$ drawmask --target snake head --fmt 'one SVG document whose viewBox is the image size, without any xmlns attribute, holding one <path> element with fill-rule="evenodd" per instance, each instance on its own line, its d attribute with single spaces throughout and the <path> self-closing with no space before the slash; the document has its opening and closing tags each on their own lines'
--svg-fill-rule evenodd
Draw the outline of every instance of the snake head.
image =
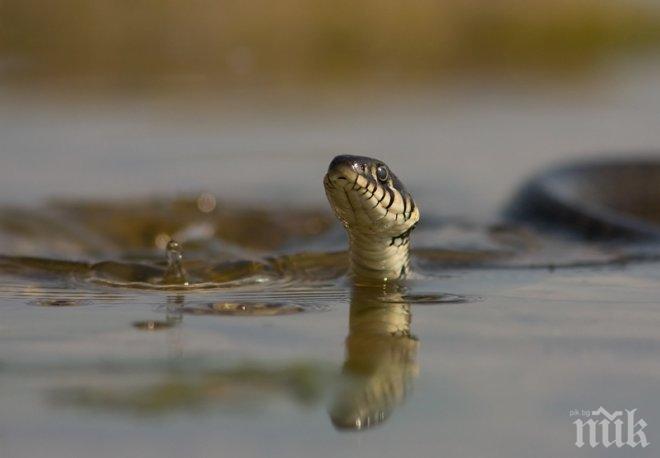
<svg viewBox="0 0 660 458">
<path fill-rule="evenodd" d="M 385 163 L 378 159 L 360 156 L 341 155 L 335 157 L 330 164 L 324 179 L 324 185 L 327 197 L 335 213 L 349 232 L 386 237 L 397 237 L 410 232 L 418 221 L 420 216 L 419 210 L 412 197 L 406 190 L 402 183 Z"/>
</svg>

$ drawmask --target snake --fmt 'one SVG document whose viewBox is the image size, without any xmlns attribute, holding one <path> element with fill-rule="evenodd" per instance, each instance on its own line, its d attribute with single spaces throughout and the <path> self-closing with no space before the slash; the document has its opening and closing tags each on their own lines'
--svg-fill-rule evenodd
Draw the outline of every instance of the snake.
<svg viewBox="0 0 660 458">
<path fill-rule="evenodd" d="M 655 158 L 626 157 L 615 159 L 594 159 L 571 162 L 544 170 L 520 188 L 505 213 L 504 223 L 475 228 L 488 244 L 474 248 L 426 247 L 415 251 L 415 260 L 422 268 L 551 266 L 594 265 L 640 259 L 647 260 L 660 259 L 660 169 L 660 162 Z M 333 279 L 348 273 L 359 283 L 395 281 L 409 277 L 411 272 L 411 234 L 420 220 L 420 208 L 412 195 L 389 166 L 379 159 L 364 156 L 340 155 L 332 159 L 323 180 L 326 195 L 333 210 L 348 234 L 349 250 L 335 253 L 302 253 L 256 260 L 220 260 L 216 263 L 183 262 L 178 245 L 167 247 L 167 267 L 154 262 L 112 261 L 88 262 L 6 255 L 0 254 L 0 272 L 34 274 L 65 275 L 112 284 L 187 288 L 199 284 L 216 283 L 226 285 L 252 278 L 279 279 L 288 274 L 316 279 Z M 590 241 L 606 241 L 607 244 L 556 244 L 557 238 L 551 232 L 561 236 L 578 236 Z M 116 225 L 132 228 L 132 216 L 139 208 L 121 214 Z M 146 221 L 162 232 L 160 219 Z M 179 222 L 182 227 L 197 222 L 190 219 Z M 625 242 L 613 247 L 611 242 Z M 529 232 L 525 226 L 535 226 Z"/>
<path fill-rule="evenodd" d="M 332 160 L 323 181 L 326 195 L 335 214 L 347 231 L 349 242 L 350 273 L 353 279 L 371 281 L 390 281 L 405 278 L 410 270 L 410 236 L 420 218 L 420 210 L 412 196 L 389 167 L 381 160 L 364 156 L 339 155 Z"/>
<path fill-rule="evenodd" d="M 660 241 L 660 162 L 654 157 L 630 157 L 625 158 L 599 158 L 587 160 L 577 160 L 546 169 L 534 175 L 517 189 L 503 213 L 505 222 L 514 223 L 511 227 L 535 229 L 536 234 L 557 234 L 563 237 L 581 239 L 586 242 L 600 242 L 601 249 L 614 254 L 592 262 L 598 263 L 622 259 L 660 259 L 660 251 L 656 247 Z M 324 178 L 325 192 L 332 208 L 348 233 L 349 244 L 350 274 L 356 281 L 394 281 L 406 278 L 410 272 L 410 235 L 420 219 L 419 207 L 403 184 L 382 160 L 363 156 L 340 155 L 333 159 Z M 642 252 L 635 251 L 634 246 L 642 246 Z M 612 245 L 618 245 L 616 250 L 611 250 Z"/>
<path fill-rule="evenodd" d="M 577 160 L 551 167 L 534 175 L 521 186 L 505 211 L 505 216 L 516 223 L 534 226 L 544 232 L 558 232 L 574 235 L 589 241 L 646 242 L 660 241 L 660 163 L 655 157 L 631 155 L 632 157 L 609 157 L 586 160 Z"/>
</svg>

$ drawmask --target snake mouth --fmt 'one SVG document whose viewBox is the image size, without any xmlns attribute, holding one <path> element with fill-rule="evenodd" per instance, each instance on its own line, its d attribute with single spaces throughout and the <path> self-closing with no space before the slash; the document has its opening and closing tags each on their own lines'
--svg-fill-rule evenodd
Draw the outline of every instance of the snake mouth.
<svg viewBox="0 0 660 458">
<path fill-rule="evenodd" d="M 419 211 L 412 198 L 397 178 L 381 160 L 358 156 L 337 156 L 331 163 L 324 179 L 324 185 L 327 197 L 336 215 L 349 230 L 370 234 L 381 234 L 385 236 L 393 236 L 403 233 L 415 224 L 419 218 Z"/>
<path fill-rule="evenodd" d="M 365 172 L 364 164 L 354 161 L 348 160 L 338 161 L 337 158 L 346 157 L 353 157 L 351 156 L 337 156 L 331 163 L 325 178 L 333 185 L 342 186 L 349 182 L 355 184 L 360 174 Z"/>
</svg>

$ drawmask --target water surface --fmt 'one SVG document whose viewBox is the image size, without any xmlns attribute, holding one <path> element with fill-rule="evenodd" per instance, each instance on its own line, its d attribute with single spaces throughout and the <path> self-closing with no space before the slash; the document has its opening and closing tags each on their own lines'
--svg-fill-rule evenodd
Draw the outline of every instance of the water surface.
<svg viewBox="0 0 660 458">
<path fill-rule="evenodd" d="M 176 111 L 166 102 L 62 105 L 4 94 L 0 110 L 2 218 L 1 253 L 57 259 L 57 264 L 3 258 L 0 292 L 0 453 L 2 458 L 156 456 L 500 456 L 504 457 L 655 456 L 660 420 L 659 264 L 615 261 L 621 253 L 553 239 L 531 249 L 524 234 L 496 238 L 488 228 L 517 184 L 540 166 L 583 152 L 628 151 L 659 146 L 657 83 L 637 77 L 604 81 L 604 89 L 585 88 L 563 98 L 546 93 L 543 105 L 523 94 L 469 92 L 461 97 L 425 92 L 403 99 L 374 97 L 364 105 L 295 107 L 260 101 L 253 108 L 207 113 L 189 107 Z M 345 277 L 345 237 L 326 209 L 320 179 L 333 153 L 379 153 L 405 181 L 423 211 L 424 223 L 414 237 L 418 275 L 401 290 L 367 291 L 352 288 Z M 647 423 L 647 449 L 576 449 L 570 409 L 596 409 L 601 405 L 610 410 L 637 408 Z M 159 281 L 168 273 L 165 246 L 172 235 L 182 244 L 185 271 L 193 285 Z M 512 257 L 485 261 L 481 255 L 513 246 L 520 250 Z M 471 252 L 459 262 L 448 254 Z"/>
</svg>

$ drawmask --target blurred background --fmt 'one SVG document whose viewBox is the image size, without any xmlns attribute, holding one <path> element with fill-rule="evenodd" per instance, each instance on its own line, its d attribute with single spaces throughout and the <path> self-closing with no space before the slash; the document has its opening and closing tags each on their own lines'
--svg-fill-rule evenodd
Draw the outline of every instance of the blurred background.
<svg viewBox="0 0 660 458">
<path fill-rule="evenodd" d="M 348 153 L 376 155 L 389 162 L 413 191 L 426 195 L 425 207 L 439 213 L 457 213 L 490 218 L 518 183 L 543 165 L 567 158 L 651 150 L 659 145 L 660 89 L 658 55 L 660 48 L 660 4 L 652 0 L 336 0 L 283 0 L 276 3 L 262 0 L 58 0 L 1 0 L 0 9 L 0 201 L 29 202 L 55 197 L 114 197 L 207 190 L 232 200 L 296 202 L 315 206 L 324 200 L 320 179 L 333 154 Z"/>
</svg>

